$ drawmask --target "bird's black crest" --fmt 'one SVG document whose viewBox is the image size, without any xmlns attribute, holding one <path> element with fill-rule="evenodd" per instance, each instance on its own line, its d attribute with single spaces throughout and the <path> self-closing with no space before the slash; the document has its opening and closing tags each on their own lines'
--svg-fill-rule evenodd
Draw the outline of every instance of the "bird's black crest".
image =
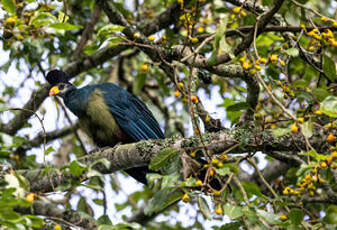
<svg viewBox="0 0 337 230">
<path fill-rule="evenodd" d="M 69 76 L 64 72 L 60 70 L 52 70 L 47 74 L 46 79 L 51 85 L 55 85 L 62 82 L 65 83 L 69 82 Z"/>
</svg>

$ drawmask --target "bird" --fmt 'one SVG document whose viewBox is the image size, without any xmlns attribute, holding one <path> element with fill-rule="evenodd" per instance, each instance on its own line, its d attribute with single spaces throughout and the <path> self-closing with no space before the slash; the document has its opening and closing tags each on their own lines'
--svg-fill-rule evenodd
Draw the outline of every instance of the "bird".
<svg viewBox="0 0 337 230">
<path fill-rule="evenodd" d="M 93 84 L 78 88 L 69 81 L 70 77 L 66 73 L 61 70 L 55 69 L 47 73 L 46 79 L 51 86 L 49 93 L 50 96 L 60 96 L 63 100 L 67 108 L 78 117 L 80 127 L 92 140 L 98 148 L 113 147 L 117 144 L 124 144 L 136 142 L 143 140 L 154 139 L 164 139 L 165 137 L 158 122 L 145 104 L 138 98 L 119 86 L 113 83 L 106 83 Z M 147 166 L 125 169 L 128 174 L 143 184 L 147 184 L 146 177 L 146 173 L 150 171 Z"/>
</svg>

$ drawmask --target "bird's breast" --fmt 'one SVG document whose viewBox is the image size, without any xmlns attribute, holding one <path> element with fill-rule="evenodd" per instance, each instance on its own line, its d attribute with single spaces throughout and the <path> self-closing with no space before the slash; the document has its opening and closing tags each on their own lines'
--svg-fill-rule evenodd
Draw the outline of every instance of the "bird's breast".
<svg viewBox="0 0 337 230">
<path fill-rule="evenodd" d="M 86 115 L 80 118 L 80 126 L 93 140 L 96 145 L 100 147 L 113 146 L 120 142 L 124 143 L 128 142 L 128 137 L 125 133 L 120 127 L 111 113 L 109 109 L 104 100 L 103 93 L 96 89 L 92 94 L 88 103 L 86 111 Z"/>
</svg>

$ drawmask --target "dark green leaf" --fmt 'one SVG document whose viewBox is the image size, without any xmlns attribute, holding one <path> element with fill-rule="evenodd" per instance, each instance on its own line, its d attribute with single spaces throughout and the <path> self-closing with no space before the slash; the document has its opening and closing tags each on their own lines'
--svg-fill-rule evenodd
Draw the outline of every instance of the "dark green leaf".
<svg viewBox="0 0 337 230">
<path fill-rule="evenodd" d="M 336 68 L 335 63 L 331 58 L 326 55 L 323 55 L 323 70 L 326 76 L 333 82 L 335 81 L 336 77 Z"/>
<path fill-rule="evenodd" d="M 163 167 L 168 160 L 174 156 L 177 155 L 177 150 L 173 148 L 168 147 L 163 149 L 158 152 L 153 156 L 149 165 L 149 169 L 154 170 L 158 170 Z"/>
<path fill-rule="evenodd" d="M 312 93 L 317 97 L 319 101 L 323 101 L 326 97 L 330 95 L 330 94 L 326 89 L 320 88 L 316 88 L 312 90 Z"/>
<path fill-rule="evenodd" d="M 294 225 L 299 225 L 302 221 L 304 217 L 304 212 L 302 210 L 295 208 L 294 208 L 290 211 L 289 216 L 289 218 Z"/>
<path fill-rule="evenodd" d="M 75 176 L 80 176 L 86 169 L 85 165 L 84 165 L 79 162 L 75 160 L 71 162 L 69 166 L 70 172 L 72 174 Z"/>
<path fill-rule="evenodd" d="M 250 108 L 249 104 L 245 102 L 238 102 L 240 103 L 236 103 L 227 107 L 226 110 L 227 111 L 237 111 L 244 110 Z"/>
<path fill-rule="evenodd" d="M 99 225 L 107 224 L 108 225 L 112 225 L 112 224 L 111 220 L 110 220 L 108 215 L 102 215 L 102 216 L 98 218 L 97 223 Z"/>
<path fill-rule="evenodd" d="M 144 211 L 146 215 L 151 215 L 155 213 L 157 213 L 163 210 L 170 205 L 177 201 L 181 199 L 182 195 L 182 192 L 173 190 L 170 188 L 167 187 L 163 189 L 155 193 L 155 194 L 149 205 L 147 206 L 146 207 Z"/>
<path fill-rule="evenodd" d="M 198 201 L 199 208 L 201 212 L 205 218 L 211 220 L 211 211 L 206 200 L 201 196 L 199 196 Z"/>
</svg>

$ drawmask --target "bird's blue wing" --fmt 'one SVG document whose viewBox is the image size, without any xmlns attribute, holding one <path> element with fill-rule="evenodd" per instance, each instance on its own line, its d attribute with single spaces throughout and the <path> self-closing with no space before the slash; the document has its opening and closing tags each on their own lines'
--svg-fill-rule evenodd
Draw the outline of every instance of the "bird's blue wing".
<svg viewBox="0 0 337 230">
<path fill-rule="evenodd" d="M 164 134 L 163 134 L 157 121 L 154 117 L 152 113 L 143 102 L 136 97 L 132 95 L 122 88 L 114 84 L 110 83 L 105 83 L 100 87 L 104 94 L 104 98 L 108 107 L 110 111 L 113 115 L 116 121 L 122 130 L 126 133 L 135 141 L 150 139 L 156 139 L 165 138 Z"/>
</svg>

